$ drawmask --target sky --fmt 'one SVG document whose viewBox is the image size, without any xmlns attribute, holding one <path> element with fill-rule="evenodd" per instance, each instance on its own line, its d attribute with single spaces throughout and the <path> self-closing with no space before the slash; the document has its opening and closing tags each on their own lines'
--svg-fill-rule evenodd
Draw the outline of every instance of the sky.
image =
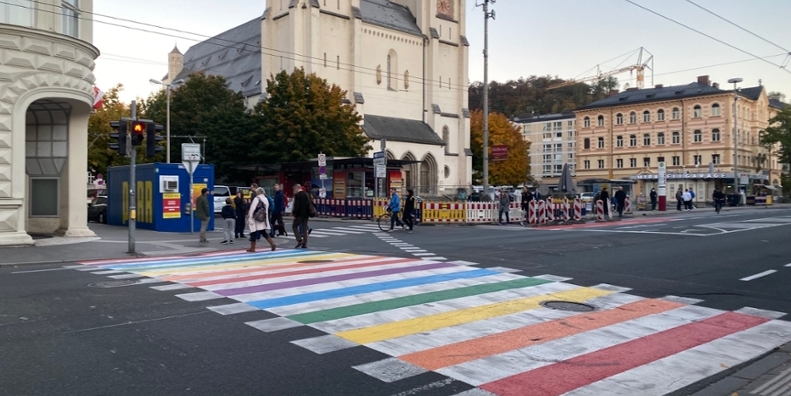
<svg viewBox="0 0 791 396">
<path fill-rule="evenodd" d="M 645 74 L 645 84 L 681 85 L 696 81 L 697 76 L 707 75 L 725 89 L 730 88 L 727 79 L 738 77 L 744 80 L 738 87 L 765 85 L 767 92 L 778 91 L 787 95 L 786 101 L 791 101 L 791 30 L 787 28 L 787 19 L 791 12 L 791 0 L 630 0 L 661 15 L 656 15 L 625 0 L 499 0 L 489 6 L 495 11 L 495 18 L 489 20 L 489 79 L 500 82 L 535 75 L 550 75 L 562 78 L 582 78 L 596 75 L 598 69 L 603 72 L 638 63 L 638 48 L 644 48 L 643 62 L 653 55 L 653 60 Z M 103 53 L 95 63 L 96 86 L 105 91 L 119 83 L 125 86 L 120 98 L 126 102 L 139 97 L 145 98 L 158 89 L 149 79 L 161 80 L 167 72 L 167 55 L 176 44 L 183 54 L 191 45 L 262 15 L 266 0 L 232 0 L 224 2 L 208 0 L 140 0 L 136 1 L 102 0 L 94 2 L 94 44 Z M 475 0 L 466 0 L 467 21 L 466 34 L 470 42 L 469 82 L 483 81 L 483 57 L 484 17 L 482 8 L 475 5 Z M 635 87 L 635 75 L 625 72 L 616 75 L 623 89 L 626 82 Z M 661 16 L 675 20 L 708 35 L 713 39 L 669 21 Z M 696 4 L 746 29 L 742 30 L 696 6 Z"/>
</svg>

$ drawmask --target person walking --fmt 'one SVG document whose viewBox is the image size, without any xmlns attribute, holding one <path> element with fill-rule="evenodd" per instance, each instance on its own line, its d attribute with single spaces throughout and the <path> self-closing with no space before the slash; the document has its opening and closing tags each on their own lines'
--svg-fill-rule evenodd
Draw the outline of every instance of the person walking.
<svg viewBox="0 0 791 396">
<path fill-rule="evenodd" d="M 221 215 L 225 222 L 223 232 L 224 230 L 224 239 L 221 244 L 234 244 L 234 238 L 232 238 L 235 228 L 236 219 L 236 215 L 235 210 L 232 204 L 233 200 L 229 197 L 230 198 L 226 198 L 226 205 L 224 205 L 221 211 Z"/>
<path fill-rule="evenodd" d="M 292 230 L 297 242 L 296 248 L 307 248 L 310 211 L 311 206 L 310 198 L 300 184 L 296 184 L 293 189 L 294 193 L 292 212 L 293 219 Z"/>
<path fill-rule="evenodd" d="M 682 194 L 682 198 L 684 202 L 684 206 L 686 211 L 691 211 L 692 209 L 692 197 L 688 189 Z"/>
<path fill-rule="evenodd" d="M 400 198 L 395 187 L 391 187 L 391 197 L 390 201 L 387 206 L 391 212 L 391 223 L 388 232 L 393 232 L 396 224 L 405 229 L 406 227 L 404 223 L 400 220 L 399 215 L 401 209 L 401 205 Z"/>
<path fill-rule="evenodd" d="M 257 196 L 251 200 L 248 212 L 248 222 L 250 247 L 246 252 L 255 252 L 257 241 L 263 236 L 270 245 L 272 251 L 276 250 L 276 245 L 270 237 L 268 231 L 271 227 L 267 213 L 269 204 L 263 188 L 258 187 L 255 192 Z"/>
<path fill-rule="evenodd" d="M 246 222 L 246 213 L 247 205 L 244 199 L 242 191 L 238 191 L 234 200 L 236 220 L 235 221 L 235 238 L 245 238 L 244 231 L 245 226 Z"/>
<path fill-rule="evenodd" d="M 509 211 L 510 213 L 510 200 L 509 195 L 506 191 L 501 191 L 499 197 L 499 206 L 498 225 L 503 225 L 502 221 L 503 213 L 505 213 L 506 220 L 506 224 L 510 224 Z"/>
<path fill-rule="evenodd" d="M 715 188 L 713 194 L 712 193 L 713 202 L 715 209 L 715 213 L 719 214 L 724 203 L 726 198 L 723 192 L 722 192 L 717 188 Z"/>
<path fill-rule="evenodd" d="M 680 188 L 676 193 L 675 197 L 677 201 L 677 211 L 681 211 L 682 210 L 683 194 Z"/>
<path fill-rule="evenodd" d="M 608 217 L 613 218 L 610 214 L 610 196 L 608 191 L 606 187 L 603 187 L 601 191 L 600 192 L 599 199 L 604 202 L 603 203 L 604 217 Z"/>
<path fill-rule="evenodd" d="M 285 197 L 280 184 L 274 184 L 274 207 L 272 213 L 272 229 L 270 236 L 275 237 L 275 230 L 277 230 L 277 236 L 288 236 L 285 227 L 283 216 L 285 212 Z"/>
<path fill-rule="evenodd" d="M 656 209 L 658 200 L 658 196 L 656 190 L 653 188 L 652 187 L 650 194 L 651 207 L 652 209 L 650 210 L 655 211 Z"/>
<path fill-rule="evenodd" d="M 403 217 L 403 221 L 408 227 L 408 232 L 409 234 L 413 233 L 414 223 L 414 219 L 416 204 L 416 198 L 412 189 L 408 189 L 402 216 Z"/>
<path fill-rule="evenodd" d="M 210 218 L 211 210 L 208 198 L 208 189 L 204 187 L 201 191 L 201 195 L 197 198 L 196 203 L 196 209 L 195 216 L 200 220 L 201 224 L 200 226 L 199 243 L 207 243 L 208 241 L 206 238 L 206 232 Z"/>
<path fill-rule="evenodd" d="M 619 219 L 623 217 L 623 212 L 625 208 L 626 194 L 623 190 L 623 186 L 619 186 L 617 191 L 615 192 L 614 196 L 616 203 L 617 210 L 619 215 Z"/>
<path fill-rule="evenodd" d="M 528 216 L 529 210 L 529 205 L 533 198 L 532 194 L 527 187 L 524 187 L 521 196 L 521 208 L 523 212 L 520 221 L 520 225 L 524 225 L 525 220 Z"/>
</svg>

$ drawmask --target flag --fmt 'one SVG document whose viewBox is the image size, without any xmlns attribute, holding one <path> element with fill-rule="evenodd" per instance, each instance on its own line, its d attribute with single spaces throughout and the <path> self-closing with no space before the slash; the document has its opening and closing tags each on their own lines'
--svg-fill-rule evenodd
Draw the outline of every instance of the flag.
<svg viewBox="0 0 791 396">
<path fill-rule="evenodd" d="M 97 110 L 101 109 L 101 108 L 103 104 L 103 98 L 104 92 L 99 89 L 98 87 L 94 86 L 93 90 L 94 92 L 94 96 L 93 109 Z"/>
</svg>

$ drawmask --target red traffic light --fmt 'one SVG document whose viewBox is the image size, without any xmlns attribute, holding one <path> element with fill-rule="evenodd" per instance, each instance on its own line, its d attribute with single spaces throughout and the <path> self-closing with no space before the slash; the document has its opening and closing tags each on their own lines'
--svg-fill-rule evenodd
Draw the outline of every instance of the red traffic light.
<svg viewBox="0 0 791 396">
<path fill-rule="evenodd" d="M 133 125 L 133 132 L 136 133 L 144 133 L 146 129 L 146 123 L 142 122 L 134 122 Z"/>
<path fill-rule="evenodd" d="M 132 121 L 132 144 L 135 146 L 141 145 L 144 139 L 147 126 L 147 122 L 141 121 Z"/>
</svg>

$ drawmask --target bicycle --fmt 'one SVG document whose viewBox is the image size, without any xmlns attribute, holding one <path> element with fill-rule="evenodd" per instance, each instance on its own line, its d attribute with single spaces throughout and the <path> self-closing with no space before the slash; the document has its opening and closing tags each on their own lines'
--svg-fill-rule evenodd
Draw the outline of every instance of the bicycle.
<svg viewBox="0 0 791 396">
<path fill-rule="evenodd" d="M 715 199 L 714 201 L 715 211 L 718 215 L 719 214 L 723 205 L 724 201 L 723 199 Z"/>
<path fill-rule="evenodd" d="M 380 230 L 385 232 L 389 230 L 392 214 L 392 210 L 391 208 L 387 208 L 385 213 L 384 213 L 378 217 L 377 218 L 377 223 Z M 385 224 L 384 226 L 381 224 Z"/>
</svg>

